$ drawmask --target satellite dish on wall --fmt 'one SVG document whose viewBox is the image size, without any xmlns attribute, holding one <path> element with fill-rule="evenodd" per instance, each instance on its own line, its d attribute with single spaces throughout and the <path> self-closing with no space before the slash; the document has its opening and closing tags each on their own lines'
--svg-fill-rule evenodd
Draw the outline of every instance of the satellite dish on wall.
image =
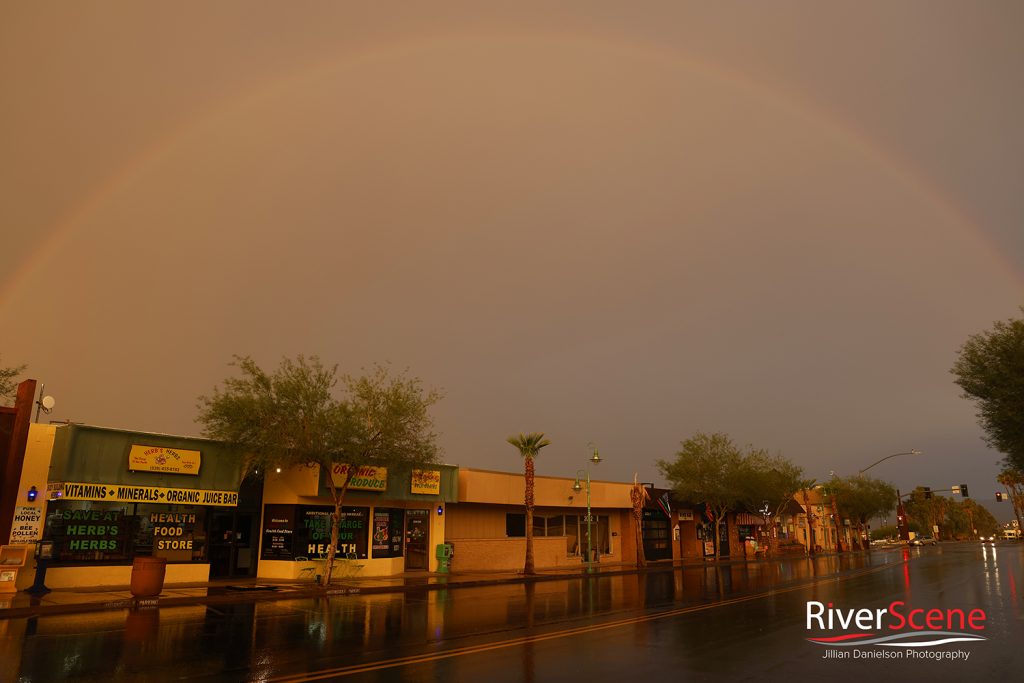
<svg viewBox="0 0 1024 683">
<path fill-rule="evenodd" d="M 45 385 L 41 385 L 40 390 L 40 397 L 36 402 L 37 408 L 35 418 L 35 422 L 39 422 L 39 415 L 40 411 L 50 414 L 55 404 L 55 400 L 52 396 L 46 395 L 44 396 Z"/>
</svg>

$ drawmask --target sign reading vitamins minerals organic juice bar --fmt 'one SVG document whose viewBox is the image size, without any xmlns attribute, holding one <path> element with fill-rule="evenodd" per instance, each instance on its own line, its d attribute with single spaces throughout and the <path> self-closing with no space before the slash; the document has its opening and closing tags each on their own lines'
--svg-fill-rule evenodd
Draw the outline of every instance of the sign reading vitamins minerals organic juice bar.
<svg viewBox="0 0 1024 683">
<path fill-rule="evenodd" d="M 360 466 L 352 475 L 348 485 L 349 490 L 385 491 L 387 486 L 387 467 Z M 349 464 L 335 464 L 332 469 L 332 477 L 335 487 L 344 486 L 345 478 L 349 470 Z"/>
<path fill-rule="evenodd" d="M 142 445 L 132 445 L 129 454 L 129 470 L 191 475 L 198 475 L 201 462 L 201 452 L 189 450 Z"/>
<path fill-rule="evenodd" d="M 238 506 L 238 492 L 172 487 L 138 486 L 106 483 L 52 482 L 47 487 L 49 500 L 82 500 L 120 502 L 159 503 L 220 506 Z"/>
</svg>

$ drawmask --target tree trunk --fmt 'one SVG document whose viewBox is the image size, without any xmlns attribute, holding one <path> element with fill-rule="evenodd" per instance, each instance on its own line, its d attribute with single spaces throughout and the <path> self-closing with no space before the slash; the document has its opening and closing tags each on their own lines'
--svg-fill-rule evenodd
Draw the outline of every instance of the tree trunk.
<svg viewBox="0 0 1024 683">
<path fill-rule="evenodd" d="M 715 513 L 715 539 L 714 539 L 716 551 L 716 557 L 720 559 L 723 557 L 722 553 L 720 528 L 723 518 L 726 513 L 722 510 L 717 510 Z"/>
<path fill-rule="evenodd" d="M 807 528 L 806 535 L 806 539 L 808 551 L 808 555 L 815 555 L 814 544 L 815 540 L 813 530 L 813 515 L 806 487 L 803 491 L 803 497 L 804 501 L 806 522 Z"/>
<path fill-rule="evenodd" d="M 534 497 L 534 476 L 535 474 L 533 458 L 528 455 L 525 458 L 525 484 L 526 530 L 526 548 L 525 555 L 524 574 L 529 575 L 535 574 L 533 543 L 533 519 Z"/>
<path fill-rule="evenodd" d="M 832 507 L 834 523 L 836 535 L 836 553 L 843 553 L 842 541 L 841 538 L 842 522 L 837 507 L 835 496 L 831 496 L 831 507 Z"/>
<path fill-rule="evenodd" d="M 634 530 L 637 560 L 637 566 L 643 568 L 647 564 L 643 545 L 642 530 L 642 519 L 644 506 L 649 497 L 646 491 L 638 482 L 636 474 L 635 473 L 633 487 L 631 488 L 630 495 L 633 508 Z"/>
<path fill-rule="evenodd" d="M 328 487 L 332 496 L 334 506 L 334 510 L 331 515 L 331 541 L 328 547 L 327 557 L 325 562 L 324 579 L 322 586 L 325 588 L 329 586 L 333 572 L 339 534 L 341 510 L 349 483 L 353 475 L 353 469 L 350 465 L 346 471 L 344 482 L 340 489 L 336 488 L 331 471 L 321 464 L 321 472 L 326 475 Z"/>
</svg>

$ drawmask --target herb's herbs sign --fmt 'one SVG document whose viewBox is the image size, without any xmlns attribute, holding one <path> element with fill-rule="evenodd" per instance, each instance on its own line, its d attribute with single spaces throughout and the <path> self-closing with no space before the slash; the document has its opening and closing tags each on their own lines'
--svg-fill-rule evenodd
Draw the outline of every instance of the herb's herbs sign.
<svg viewBox="0 0 1024 683">
<path fill-rule="evenodd" d="M 124 518 L 120 510 L 63 510 L 57 513 L 64 524 L 64 550 L 73 553 L 94 551 L 117 552 L 123 551 L 124 529 Z"/>
<path fill-rule="evenodd" d="M 146 471 L 164 473 L 192 475 L 198 475 L 201 462 L 201 452 L 197 451 L 142 445 L 132 445 L 129 454 L 129 471 Z"/>
</svg>

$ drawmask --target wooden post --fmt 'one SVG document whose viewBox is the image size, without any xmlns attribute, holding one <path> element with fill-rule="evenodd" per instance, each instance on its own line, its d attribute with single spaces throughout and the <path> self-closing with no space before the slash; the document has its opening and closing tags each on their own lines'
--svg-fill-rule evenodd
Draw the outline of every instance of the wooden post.
<svg viewBox="0 0 1024 683">
<path fill-rule="evenodd" d="M 10 538 L 15 510 L 19 499 L 21 477 L 27 443 L 32 407 L 35 398 L 36 380 L 29 379 L 19 383 L 14 409 L 4 408 L 0 414 L 0 483 L 0 544 L 6 544 Z"/>
</svg>

